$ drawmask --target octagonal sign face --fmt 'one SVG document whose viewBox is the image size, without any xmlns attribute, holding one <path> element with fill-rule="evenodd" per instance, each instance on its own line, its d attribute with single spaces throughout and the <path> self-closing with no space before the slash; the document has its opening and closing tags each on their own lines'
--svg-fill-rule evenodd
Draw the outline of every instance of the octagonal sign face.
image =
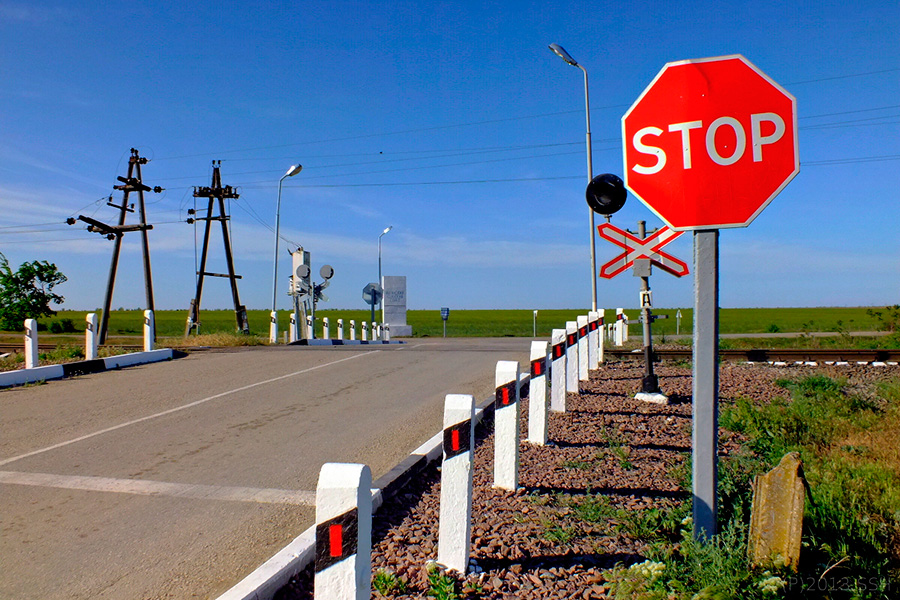
<svg viewBox="0 0 900 600">
<path fill-rule="evenodd" d="M 627 188 L 674 230 L 711 229 L 747 226 L 799 171 L 796 99 L 740 55 L 667 63 L 622 119 L 625 183 Z"/>
</svg>

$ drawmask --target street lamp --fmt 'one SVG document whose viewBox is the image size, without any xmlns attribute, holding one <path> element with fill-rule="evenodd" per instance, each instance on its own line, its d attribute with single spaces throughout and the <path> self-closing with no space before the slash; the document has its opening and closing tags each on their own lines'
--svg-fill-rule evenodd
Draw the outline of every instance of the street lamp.
<svg viewBox="0 0 900 600">
<path fill-rule="evenodd" d="M 588 90 L 588 78 L 587 71 L 558 44 L 553 43 L 549 45 L 550 49 L 567 63 L 582 70 L 584 74 L 584 81 L 586 116 L 586 133 L 587 155 L 588 183 L 593 179 L 592 170 L 592 156 L 590 122 L 589 97 Z M 597 312 L 597 283 L 595 233 L 594 211 L 589 208 L 590 237 L 591 265 L 592 299 L 592 310 Z"/>
<path fill-rule="evenodd" d="M 382 265 L 381 238 L 390 231 L 392 230 L 392 226 L 388 226 L 378 237 L 378 285 L 383 287 L 382 278 Z M 382 313 L 382 324 L 384 320 L 383 305 L 383 297 L 384 289 L 379 300 L 379 306 Z M 374 319 L 374 303 L 373 305 L 373 321 Z"/>
<path fill-rule="evenodd" d="M 279 180 L 276 208 L 275 236 L 274 247 L 273 286 L 272 311 L 270 325 L 270 343 L 275 344 L 277 340 L 278 329 L 277 324 L 277 308 L 276 304 L 277 294 L 277 279 L 278 251 L 280 231 L 280 210 L 282 186 L 284 179 L 291 177 L 299 173 L 302 169 L 301 164 L 291 166 L 285 174 Z"/>
</svg>

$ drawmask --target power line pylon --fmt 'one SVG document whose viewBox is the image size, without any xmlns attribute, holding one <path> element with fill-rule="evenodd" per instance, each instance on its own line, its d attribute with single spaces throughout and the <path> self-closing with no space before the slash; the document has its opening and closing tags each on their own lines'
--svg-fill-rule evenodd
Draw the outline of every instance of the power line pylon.
<svg viewBox="0 0 900 600">
<path fill-rule="evenodd" d="M 230 281 L 238 331 L 249 335 L 249 328 L 246 307 L 240 303 L 237 281 L 241 276 L 235 274 L 230 238 L 227 223 L 230 219 L 225 210 L 225 199 L 237 199 L 240 195 L 230 186 L 222 186 L 220 174 L 221 161 L 213 161 L 213 170 L 211 187 L 195 187 L 193 195 L 196 199 L 202 197 L 208 198 L 207 217 L 195 217 L 187 222 L 205 221 L 204 237 L 199 268 L 197 272 L 197 283 L 195 296 L 191 301 L 185 329 L 185 337 L 195 328 L 199 334 L 200 323 L 199 316 L 204 276 L 228 277 Z M 212 221 L 219 221 L 221 224 L 228 274 L 206 272 L 206 266 L 211 226 Z M 219 216 L 213 216 L 214 205 L 218 202 Z M 195 214 L 192 209 L 189 214 Z"/>
<path fill-rule="evenodd" d="M 108 239 L 115 240 L 99 333 L 99 343 L 106 343 L 110 309 L 117 271 L 118 261 L 124 232 L 140 231 L 142 236 L 142 251 L 147 309 L 154 310 L 152 278 L 147 231 L 153 229 L 152 225 L 147 224 L 144 197 L 144 192 L 162 192 L 163 188 L 158 186 L 151 188 L 142 183 L 141 165 L 146 164 L 149 159 L 139 156 L 138 149 L 132 148 L 126 177 L 116 177 L 124 185 L 113 185 L 114 189 L 124 192 L 121 205 L 112 204 L 112 195 L 106 204 L 120 211 L 118 225 L 110 225 L 80 214 L 77 219 L 88 224 L 87 230 L 105 235 Z M 138 194 L 139 223 L 125 226 L 126 214 L 134 211 L 133 205 L 129 206 L 129 196 L 133 191 Z M 71 225 L 77 221 L 73 218 L 66 220 Z"/>
</svg>

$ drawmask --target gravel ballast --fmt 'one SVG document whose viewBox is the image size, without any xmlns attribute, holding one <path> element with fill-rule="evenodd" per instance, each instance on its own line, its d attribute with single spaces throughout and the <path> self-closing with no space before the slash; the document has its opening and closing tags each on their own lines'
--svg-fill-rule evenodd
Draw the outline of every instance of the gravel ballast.
<svg viewBox="0 0 900 600">
<path fill-rule="evenodd" d="M 640 389 L 644 365 L 639 361 L 608 362 L 581 384 L 581 394 L 568 394 L 566 413 L 549 413 L 549 445 L 542 447 L 520 442 L 520 488 L 515 492 L 492 489 L 493 440 L 491 420 L 478 425 L 476 436 L 471 564 L 467 575 L 455 574 L 461 598 L 578 599 L 606 598 L 609 589 L 603 572 L 619 563 L 626 566 L 642 561 L 648 544 L 607 520 L 586 521 L 578 508 L 598 498 L 618 514 L 680 506 L 689 514 L 690 491 L 681 487 L 691 448 L 691 367 L 662 364 L 656 367 L 662 389 L 671 398 L 668 405 L 649 404 L 632 398 Z M 439 460 L 397 495 L 384 503 L 373 519 L 372 575 L 385 571 L 404 581 L 406 589 L 383 596 L 373 589 L 373 598 L 428 598 L 427 564 L 437 556 L 440 483 Z M 720 368 L 720 403 L 744 396 L 762 402 L 789 395 L 775 380 L 821 374 L 847 379 L 851 388 L 864 380 L 884 375 L 883 369 L 862 366 L 816 367 L 755 365 L 723 363 Z M 276 600 L 313 599 L 312 565 L 276 594 Z M 720 430 L 720 455 L 732 453 L 740 446 L 732 434 Z M 527 399 L 521 401 L 522 441 L 527 435 Z"/>
</svg>

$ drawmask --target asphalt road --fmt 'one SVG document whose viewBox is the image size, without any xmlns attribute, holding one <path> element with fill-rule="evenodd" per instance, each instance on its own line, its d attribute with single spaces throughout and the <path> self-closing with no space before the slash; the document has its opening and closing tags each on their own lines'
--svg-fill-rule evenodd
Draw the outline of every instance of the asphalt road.
<svg viewBox="0 0 900 600">
<path fill-rule="evenodd" d="M 526 368 L 529 346 L 527 338 L 413 340 L 403 346 L 314 348 L 282 347 L 199 353 L 177 360 L 0 391 L 0 597 L 14 599 L 117 599 L 214 598 L 231 587 L 314 522 L 314 489 L 323 462 L 364 462 L 378 478 L 440 429 L 443 400 L 447 393 L 470 393 L 480 400 L 491 394 L 497 360 L 517 360 Z"/>
</svg>

